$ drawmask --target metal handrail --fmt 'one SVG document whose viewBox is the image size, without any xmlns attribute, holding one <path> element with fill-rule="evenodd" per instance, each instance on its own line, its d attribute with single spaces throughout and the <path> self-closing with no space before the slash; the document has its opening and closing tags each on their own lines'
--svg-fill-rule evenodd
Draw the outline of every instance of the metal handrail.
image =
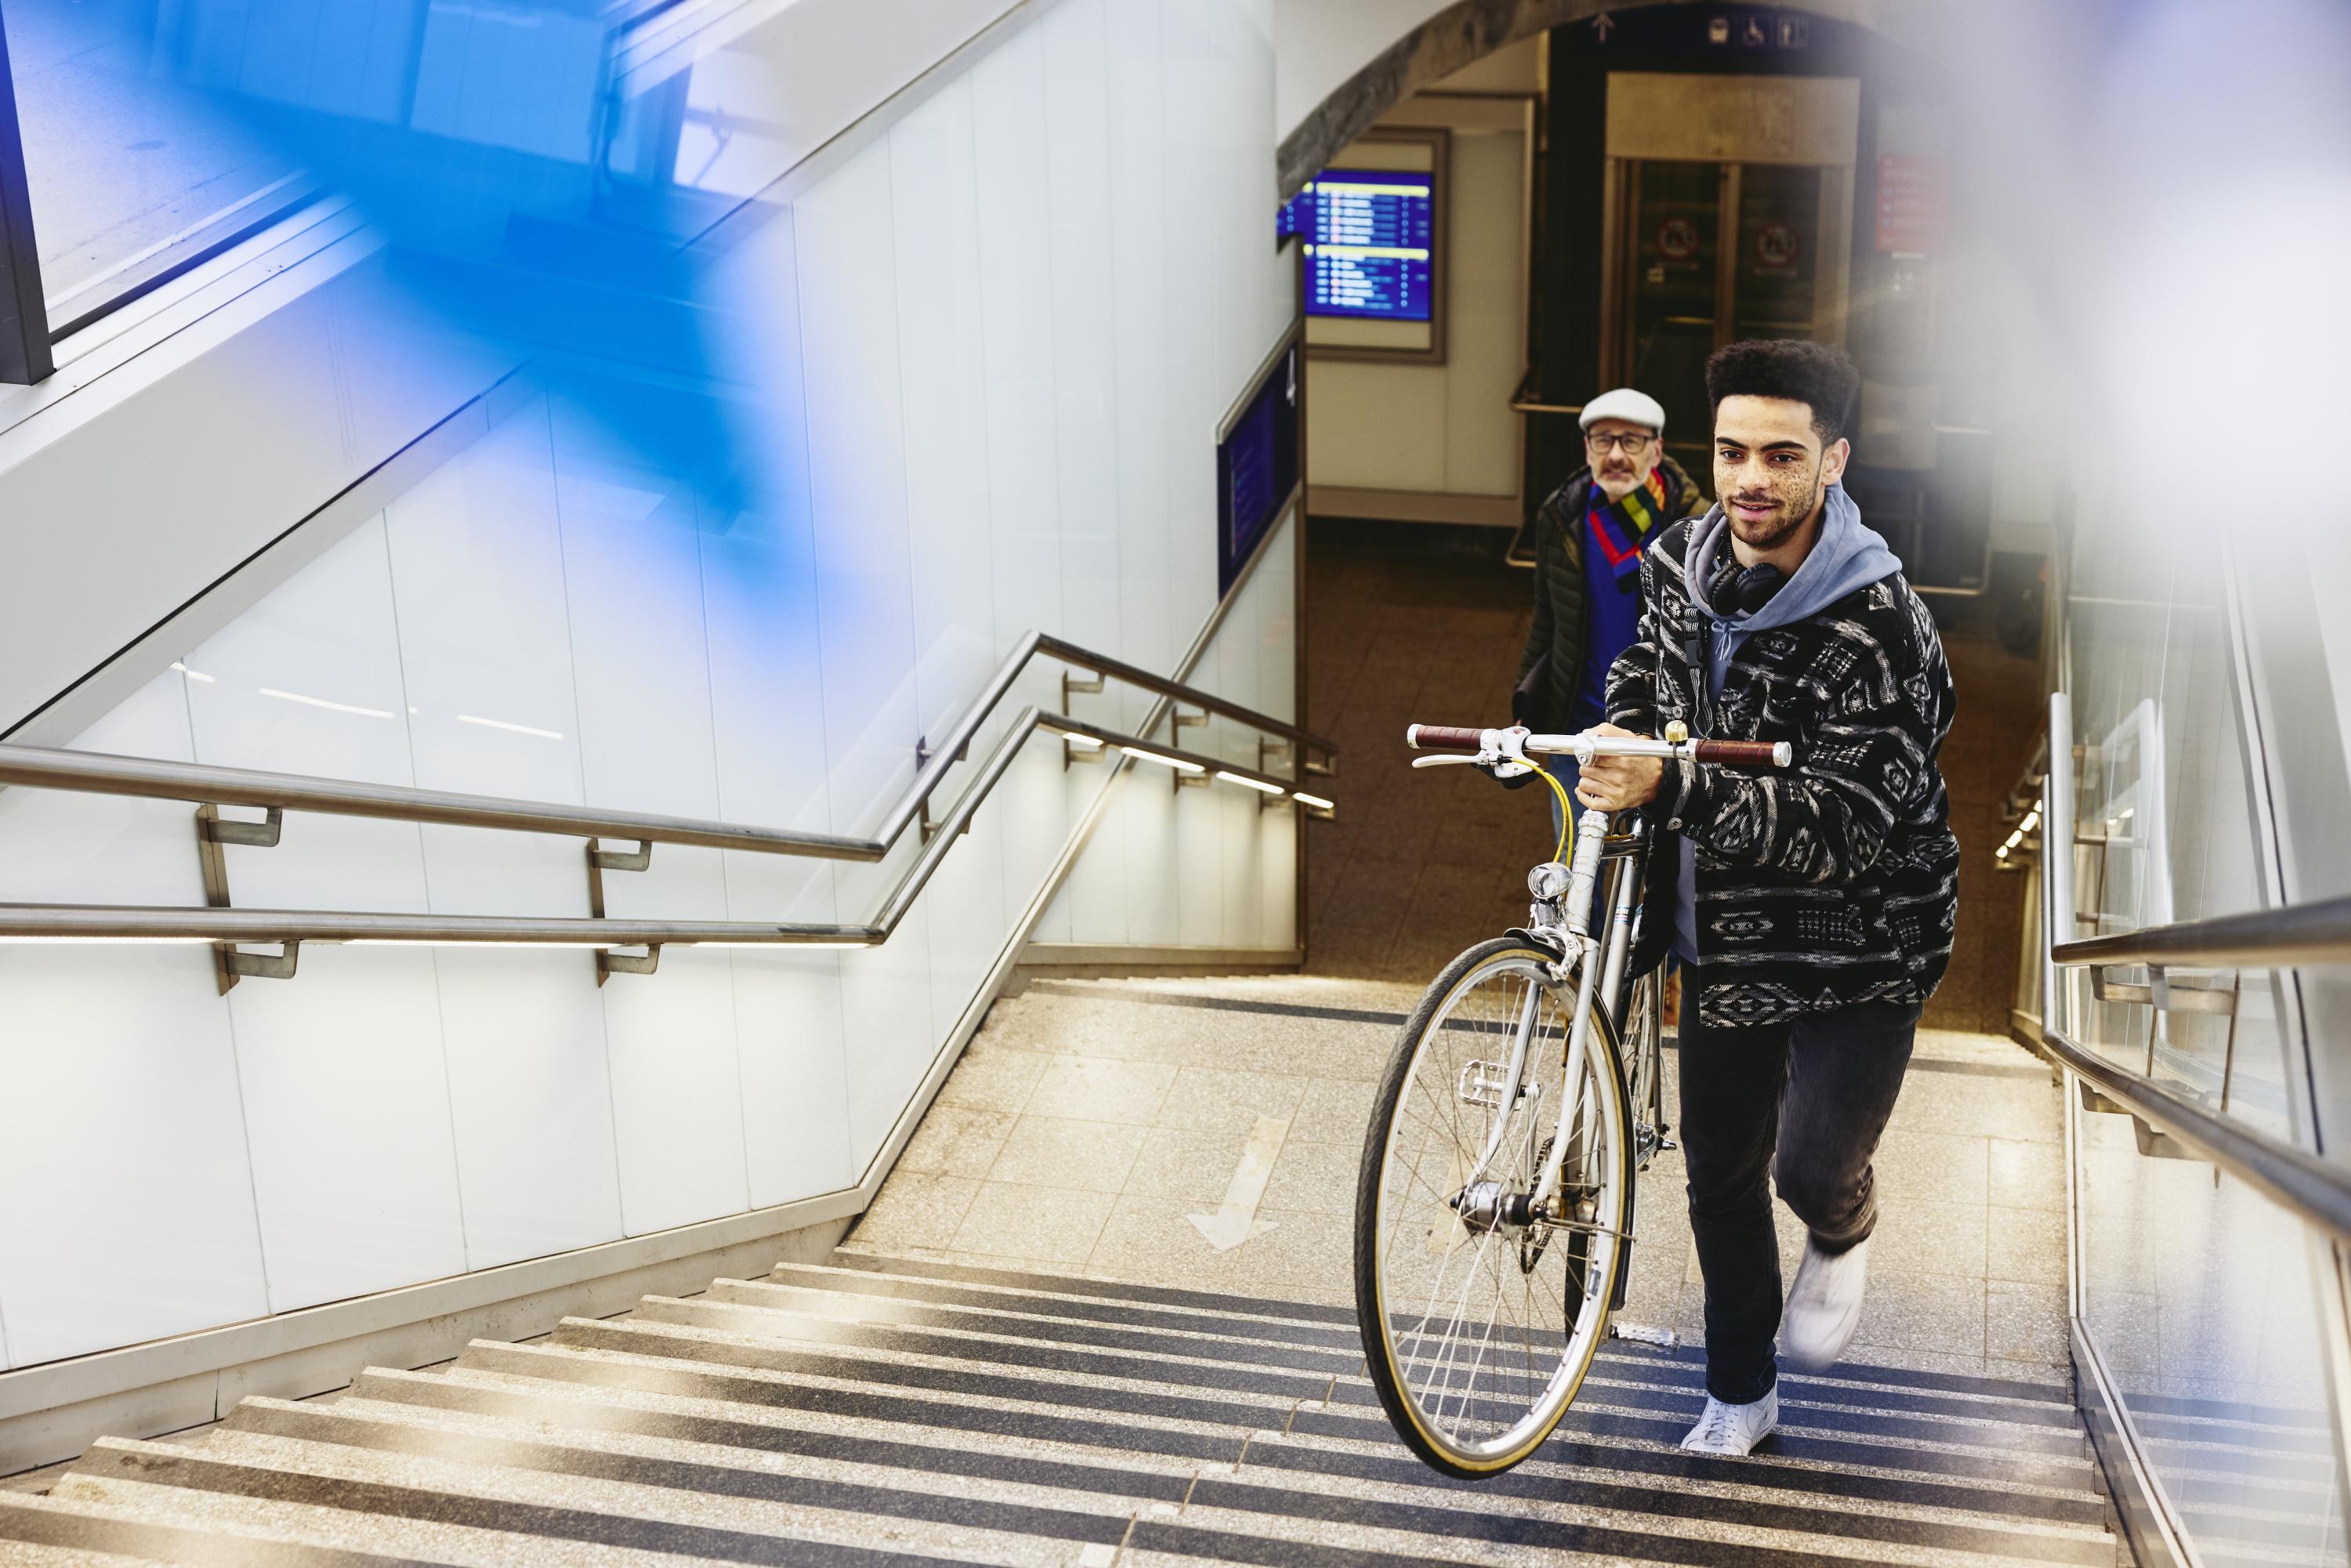
<svg viewBox="0 0 2351 1568">
<path fill-rule="evenodd" d="M 2050 697 L 2049 771 L 2043 782 L 2044 841 L 2054 847 L 2043 858 L 2044 928 L 2051 935 L 2043 985 L 2042 1045 L 2052 1060 L 2112 1103 L 2255 1189 L 2302 1220 L 2351 1245 L 2351 1174 L 2309 1152 L 2195 1102 L 2081 1045 L 2071 1037 L 2064 975 L 2068 969 L 2121 965 L 2234 967 L 2351 961 L 2351 897 L 2155 927 L 2141 931 L 2065 941 L 2074 928 L 2072 881 L 2072 729 L 2070 699 L 2060 691 Z"/>
<path fill-rule="evenodd" d="M 2114 1064 L 2051 1028 L 2041 1031 L 2043 1047 L 2062 1065 L 2110 1101 L 2138 1116 L 2304 1220 L 2328 1232 L 2336 1240 L 2351 1245 L 2351 1175 L 2297 1147 L 2194 1103 L 2139 1073 Z"/>
<path fill-rule="evenodd" d="M 0 784 L 319 813 L 869 862 L 881 861 L 917 817 L 1029 662 L 1040 653 L 1235 720 L 1324 756 L 1323 769 L 1301 755 L 1301 769 L 1326 771 L 1337 747 L 1303 728 L 1045 633 L 1031 632 L 1010 652 L 968 708 L 938 743 L 872 838 L 800 831 L 674 816 L 32 747 L 0 744 Z"/>
<path fill-rule="evenodd" d="M 1086 739 L 1131 753 L 1118 761 L 1127 767 L 1139 756 L 1172 760 L 1198 773 L 1254 781 L 1263 793 L 1301 800 L 1290 780 L 1036 708 L 1026 706 L 982 763 L 978 773 L 869 922 L 824 924 L 425 915 L 147 906 L 0 904 L 0 940 L 284 943 L 287 952 L 277 959 L 234 953 L 235 974 L 290 977 L 294 952 L 302 942 L 578 946 L 602 950 L 642 946 L 650 949 L 642 959 L 611 959 L 612 967 L 649 972 L 662 946 L 862 947 L 887 940 L 1026 741 L 1040 730 Z M 1309 795 L 1301 804 L 1328 810 L 1327 803 Z"/>
<path fill-rule="evenodd" d="M 2290 967 L 2297 965 L 2351 962 L 2351 896 L 2200 920 L 2173 924 L 2055 945 L 2052 956 L 2055 962 L 2068 967 L 2139 965 L 2155 967 Z"/>
</svg>

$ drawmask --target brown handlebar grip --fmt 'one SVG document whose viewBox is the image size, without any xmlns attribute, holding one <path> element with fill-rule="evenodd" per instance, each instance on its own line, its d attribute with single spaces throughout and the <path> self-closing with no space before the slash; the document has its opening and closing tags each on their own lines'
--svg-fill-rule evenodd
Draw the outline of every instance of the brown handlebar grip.
<svg viewBox="0 0 2351 1568">
<path fill-rule="evenodd" d="M 1782 743 L 1702 739 L 1693 743 L 1693 759 L 1699 762 L 1741 767 L 1768 768 L 1785 765 L 1782 753 Z"/>
<path fill-rule="evenodd" d="M 1427 725 L 1414 725 L 1407 727 L 1407 746 L 1419 748 L 1477 751 L 1481 748 L 1483 733 L 1480 729 Z"/>
</svg>

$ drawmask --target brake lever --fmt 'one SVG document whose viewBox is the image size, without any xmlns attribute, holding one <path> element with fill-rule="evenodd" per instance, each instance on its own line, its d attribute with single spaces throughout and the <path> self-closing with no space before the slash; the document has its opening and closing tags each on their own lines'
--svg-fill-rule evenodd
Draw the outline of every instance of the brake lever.
<svg viewBox="0 0 2351 1568">
<path fill-rule="evenodd" d="M 1418 768 L 1447 765 L 1479 765 L 1485 759 L 1478 756 L 1455 754 L 1431 754 L 1413 758 L 1410 764 L 1412 768 Z"/>
</svg>

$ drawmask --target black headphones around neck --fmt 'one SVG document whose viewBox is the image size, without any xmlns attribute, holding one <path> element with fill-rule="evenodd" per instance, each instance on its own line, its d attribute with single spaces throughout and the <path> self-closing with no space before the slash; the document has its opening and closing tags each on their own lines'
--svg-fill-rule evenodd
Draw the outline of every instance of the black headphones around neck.
<svg viewBox="0 0 2351 1568">
<path fill-rule="evenodd" d="M 1766 563 L 1745 568 L 1730 554 L 1708 580 L 1708 601 L 1719 613 L 1752 613 L 1763 608 L 1789 580 L 1778 567 Z"/>
</svg>

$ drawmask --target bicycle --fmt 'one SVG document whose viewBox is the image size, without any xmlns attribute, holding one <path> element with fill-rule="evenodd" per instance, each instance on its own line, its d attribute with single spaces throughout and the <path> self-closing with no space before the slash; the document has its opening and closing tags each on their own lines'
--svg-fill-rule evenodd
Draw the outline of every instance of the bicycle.
<svg viewBox="0 0 2351 1568">
<path fill-rule="evenodd" d="M 1394 1427 L 1420 1458 L 1443 1474 L 1470 1479 L 1500 1473 L 1530 1457 L 1564 1417 L 1625 1294 L 1637 1175 L 1667 1143 L 1662 1089 L 1660 977 L 1625 974 L 1636 943 L 1648 831 L 1637 811 L 1614 833 L 1607 812 L 1578 809 L 1538 757 L 1645 757 L 1734 766 L 1788 767 L 1787 743 L 1692 740 L 1674 723 L 1660 739 L 1412 725 L 1406 745 L 1433 751 L 1412 766 L 1477 765 L 1505 779 L 1531 770 L 1559 796 L 1562 816 L 1553 858 L 1529 872 L 1530 922 L 1467 949 L 1440 971 L 1405 1025 L 1377 1092 L 1358 1178 L 1353 1245 L 1357 1315 L 1369 1374 Z M 1590 932 L 1594 890 L 1606 864 L 1605 935 Z"/>
</svg>

